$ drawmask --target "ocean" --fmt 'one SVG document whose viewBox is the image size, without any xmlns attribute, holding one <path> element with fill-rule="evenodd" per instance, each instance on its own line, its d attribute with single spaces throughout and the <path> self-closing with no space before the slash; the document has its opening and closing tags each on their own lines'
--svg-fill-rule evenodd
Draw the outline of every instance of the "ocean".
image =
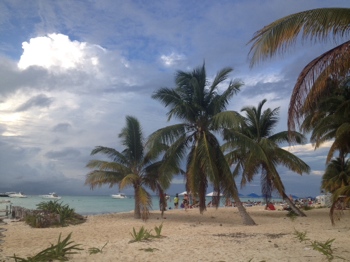
<svg viewBox="0 0 350 262">
<path fill-rule="evenodd" d="M 125 199 L 115 199 L 110 196 L 103 195 L 105 196 L 61 196 L 62 198 L 57 202 L 69 205 L 70 208 L 74 208 L 75 212 L 82 215 L 92 215 L 112 213 L 129 212 L 134 209 L 134 196 L 129 196 Z M 5 200 L 10 200 L 12 206 L 19 206 L 30 209 L 35 209 L 38 207 L 36 205 L 44 201 L 51 201 L 48 199 L 44 199 L 39 196 L 29 196 L 26 198 L 0 198 L 0 201 Z M 152 196 L 152 210 L 159 210 L 159 196 Z M 264 201 L 260 198 L 250 198 L 242 197 L 241 200 L 243 202 L 247 202 L 248 200 L 253 202 Z M 168 207 L 173 208 L 173 200 L 174 196 L 170 196 L 170 200 L 168 200 Z M 207 197 L 207 204 L 211 201 L 212 197 Z M 224 206 L 224 198 L 221 198 L 221 206 Z M 9 203 L 2 203 L 1 206 L 9 205 Z M 276 201 L 281 201 L 281 199 L 273 199 Z M 182 200 L 180 196 L 180 204 Z"/>
</svg>

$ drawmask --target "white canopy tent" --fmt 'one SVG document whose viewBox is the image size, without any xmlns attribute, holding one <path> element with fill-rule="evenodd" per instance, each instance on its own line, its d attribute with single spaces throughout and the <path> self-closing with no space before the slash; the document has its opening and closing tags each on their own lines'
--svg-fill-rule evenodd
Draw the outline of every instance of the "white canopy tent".
<svg viewBox="0 0 350 262">
<path fill-rule="evenodd" d="M 206 196 L 212 197 L 213 196 L 218 196 L 218 192 L 210 192 L 212 193 L 208 193 Z M 223 194 L 220 194 L 220 196 L 223 196 Z"/>
</svg>

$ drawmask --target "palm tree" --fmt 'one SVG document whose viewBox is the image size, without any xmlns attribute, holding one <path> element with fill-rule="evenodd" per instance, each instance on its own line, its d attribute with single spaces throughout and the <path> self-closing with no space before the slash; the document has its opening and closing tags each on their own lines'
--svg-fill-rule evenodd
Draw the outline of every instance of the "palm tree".
<svg viewBox="0 0 350 262">
<path fill-rule="evenodd" d="M 177 71 L 175 78 L 176 88 L 161 88 L 154 93 L 152 98 L 160 101 L 164 106 L 169 108 L 168 114 L 168 120 L 174 117 L 183 122 L 159 129 L 150 136 L 151 143 L 170 145 L 166 153 L 166 158 L 173 165 L 179 166 L 182 160 L 186 157 L 187 161 L 186 168 L 186 183 L 188 188 L 194 197 L 198 197 L 201 214 L 206 208 L 205 197 L 208 184 L 211 182 L 217 191 L 219 196 L 221 191 L 225 196 L 233 197 L 236 202 L 244 224 L 251 225 L 255 224 L 243 206 L 239 198 L 237 188 L 234 180 L 231 174 L 229 166 L 220 148 L 220 145 L 215 133 L 220 131 L 224 125 L 230 125 L 234 122 L 236 114 L 233 112 L 225 112 L 226 107 L 231 97 L 238 92 L 242 83 L 238 81 L 230 81 L 227 88 L 220 95 L 218 92 L 218 86 L 226 81 L 229 73 L 233 70 L 230 68 L 225 68 L 219 71 L 210 85 L 206 77 L 205 65 L 201 66 L 191 72 Z M 165 160 L 165 166 L 170 165 Z"/>
<path fill-rule="evenodd" d="M 326 162 L 327 164 L 332 158 L 335 151 L 339 151 L 339 158 L 344 159 L 350 152 L 350 142 L 349 138 L 350 134 L 350 88 L 349 84 L 350 78 L 340 86 L 328 88 L 332 90 L 327 91 L 327 96 L 319 101 L 315 105 L 311 105 L 307 102 L 302 109 L 304 113 L 305 117 L 301 126 L 301 130 L 305 132 L 311 132 L 311 140 L 315 145 L 316 149 L 326 141 L 334 140 L 328 154 Z"/>
<path fill-rule="evenodd" d="M 322 178 L 322 188 L 327 192 L 332 193 L 332 204 L 330 210 L 330 214 L 331 222 L 334 226 L 334 212 L 337 205 L 339 201 L 343 201 L 346 203 L 350 202 L 350 159 L 345 160 L 342 158 L 337 158 L 330 161 Z M 343 200 L 340 196 L 346 196 Z"/>
<path fill-rule="evenodd" d="M 334 193 L 334 192 L 342 187 L 349 186 L 350 184 L 350 159 L 345 160 L 340 158 L 337 158 L 330 161 L 322 178 L 322 189 L 323 189 L 327 192 Z"/>
<path fill-rule="evenodd" d="M 350 67 L 350 42 L 348 39 L 350 32 L 350 8 L 321 8 L 301 12 L 284 17 L 273 22 L 255 33 L 249 44 L 252 44 L 250 51 L 251 57 L 251 66 L 264 59 L 272 57 L 278 53 L 285 53 L 289 47 L 295 44 L 299 34 L 305 42 L 305 40 L 324 42 L 330 38 L 337 42 L 341 39 L 345 39 L 347 41 L 339 45 L 316 58 L 304 67 L 298 78 L 293 90 L 290 102 L 288 114 L 288 130 L 295 130 L 295 126 L 300 124 L 300 120 L 303 116 L 303 112 L 302 108 L 306 102 L 315 101 L 319 101 L 321 96 L 325 94 L 325 90 L 329 87 L 327 82 L 330 80 L 336 83 L 336 86 L 343 81 L 345 77 L 349 75 Z"/>
<path fill-rule="evenodd" d="M 290 136 L 287 131 L 272 133 L 278 121 L 279 108 L 262 110 L 262 108 L 266 101 L 266 98 L 259 103 L 258 108 L 252 107 L 244 107 L 241 111 L 246 113 L 246 116 L 241 116 L 241 125 L 233 129 L 226 131 L 226 137 L 227 143 L 222 146 L 225 151 L 230 151 L 227 155 L 229 163 L 235 165 L 234 174 L 242 173 L 241 186 L 244 186 L 247 182 L 251 182 L 256 174 L 261 173 L 261 178 L 262 192 L 266 199 L 266 205 L 271 198 L 272 193 L 275 189 L 289 205 L 295 213 L 301 216 L 306 216 L 303 212 L 298 209 L 285 193 L 285 188 L 277 170 L 277 165 L 282 165 L 299 174 L 308 173 L 310 169 L 308 165 L 296 156 L 280 147 L 279 144 L 286 142 L 302 143 L 305 139 L 303 135 L 297 132 L 293 132 Z"/>
<path fill-rule="evenodd" d="M 152 205 L 152 199 L 150 194 L 146 190 L 147 187 L 163 196 L 163 190 L 170 186 L 172 177 L 170 172 L 159 173 L 159 168 L 163 160 L 159 161 L 154 161 L 158 156 L 145 151 L 144 141 L 141 127 L 137 119 L 131 116 L 126 116 L 126 125 L 122 130 L 118 137 L 122 139 L 122 144 L 126 148 L 121 152 L 109 147 L 97 146 L 91 153 L 91 155 L 100 154 L 106 155 L 112 161 L 94 160 L 89 161 L 87 167 L 94 170 L 87 174 L 85 184 L 90 185 L 92 190 L 97 186 L 101 187 L 104 183 L 112 187 L 118 184 L 120 189 L 130 186 L 134 188 L 135 201 L 134 218 L 138 219 L 141 218 L 145 220 L 149 217 L 149 209 Z"/>
</svg>

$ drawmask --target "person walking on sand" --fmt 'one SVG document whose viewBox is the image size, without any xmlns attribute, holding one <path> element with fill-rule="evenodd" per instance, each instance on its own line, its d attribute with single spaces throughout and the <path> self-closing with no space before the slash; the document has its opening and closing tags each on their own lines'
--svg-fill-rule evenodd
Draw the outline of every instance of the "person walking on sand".
<svg viewBox="0 0 350 262">
<path fill-rule="evenodd" d="M 174 198 L 174 208 L 177 209 L 178 209 L 179 201 L 178 193 L 176 193 L 176 196 Z"/>
</svg>

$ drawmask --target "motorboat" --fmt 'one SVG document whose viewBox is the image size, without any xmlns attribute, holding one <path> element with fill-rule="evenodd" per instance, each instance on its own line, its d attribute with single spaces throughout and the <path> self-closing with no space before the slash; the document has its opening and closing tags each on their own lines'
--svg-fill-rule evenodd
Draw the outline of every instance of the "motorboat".
<svg viewBox="0 0 350 262">
<path fill-rule="evenodd" d="M 117 199 L 124 199 L 128 197 L 126 195 L 122 193 L 117 193 L 119 194 L 112 194 L 111 197 Z"/>
<path fill-rule="evenodd" d="M 7 193 L 0 193 L 0 197 L 9 197 L 9 194 Z"/>
<path fill-rule="evenodd" d="M 8 192 L 8 196 L 12 198 L 26 198 L 28 197 L 21 192 L 16 193 L 14 192 Z"/>
<path fill-rule="evenodd" d="M 58 199 L 58 200 L 62 198 L 59 196 L 54 192 L 51 192 L 53 193 L 49 193 L 48 195 L 42 195 L 41 197 L 45 199 Z"/>
</svg>

